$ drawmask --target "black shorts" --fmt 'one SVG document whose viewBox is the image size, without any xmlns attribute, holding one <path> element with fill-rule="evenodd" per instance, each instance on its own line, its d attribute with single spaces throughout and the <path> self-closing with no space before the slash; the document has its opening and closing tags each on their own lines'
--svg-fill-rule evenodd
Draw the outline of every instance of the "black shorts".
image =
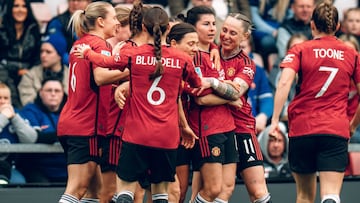
<svg viewBox="0 0 360 203">
<path fill-rule="evenodd" d="M 164 149 L 154 148 L 123 142 L 119 160 L 119 166 L 116 171 L 119 178 L 125 181 L 132 182 L 136 181 L 149 180 L 149 184 L 157 184 L 161 182 L 174 182 L 175 171 L 176 165 L 176 159 L 177 149 L 169 150 L 171 149 Z"/>
<path fill-rule="evenodd" d="M 176 166 L 189 165 L 192 163 L 193 155 L 194 152 L 192 147 L 192 149 L 186 149 L 183 145 L 179 145 L 178 149 L 177 150 L 177 159 Z"/>
<path fill-rule="evenodd" d="M 105 136 L 100 136 L 99 135 L 98 140 L 100 155 L 100 162 L 101 172 L 116 171 L 116 166 L 117 168 L 120 153 L 121 145 L 121 138 L 117 136 L 109 136 L 103 137 Z"/>
<path fill-rule="evenodd" d="M 235 135 L 233 131 L 229 132 L 216 134 L 205 137 L 200 138 L 196 143 L 194 147 L 194 151 L 193 170 L 198 172 L 204 163 L 219 163 L 223 164 L 236 163 L 239 161 L 238 156 L 238 149 L 236 145 L 236 140 Z"/>
<path fill-rule="evenodd" d="M 255 134 L 245 133 L 236 133 L 236 137 L 239 155 L 239 161 L 237 165 L 237 174 L 238 174 L 247 168 L 260 165 L 263 166 L 263 158 L 260 146 L 258 142 L 257 138 Z"/>
<path fill-rule="evenodd" d="M 96 136 L 61 136 L 60 135 L 59 140 L 64 150 L 68 165 L 73 164 L 83 164 L 92 161 L 99 163 L 99 158 L 98 141 Z"/>
<path fill-rule="evenodd" d="M 289 138 L 289 161 L 290 169 L 294 172 L 304 174 L 310 173 L 314 173 L 318 171 L 329 171 L 344 172 L 346 167 L 348 163 L 348 140 L 344 138 L 338 136 L 332 135 L 323 135 L 319 134 L 313 135 Z"/>
</svg>

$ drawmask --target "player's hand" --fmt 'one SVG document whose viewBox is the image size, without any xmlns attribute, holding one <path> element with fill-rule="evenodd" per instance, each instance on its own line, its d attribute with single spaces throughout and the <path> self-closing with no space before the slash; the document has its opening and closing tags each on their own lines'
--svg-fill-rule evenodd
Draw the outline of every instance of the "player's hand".
<svg viewBox="0 0 360 203">
<path fill-rule="evenodd" d="M 201 95 L 202 92 L 207 89 L 211 87 L 211 83 L 205 78 L 201 78 L 201 86 L 197 88 L 194 88 L 192 91 L 193 94 L 198 96 Z"/>
<path fill-rule="evenodd" d="M 188 126 L 184 127 L 181 127 L 181 137 L 182 135 L 181 143 L 186 149 L 193 148 L 195 144 L 195 139 L 199 139 L 198 138 L 191 128 Z"/>
<path fill-rule="evenodd" d="M 114 55 L 120 53 L 121 48 L 127 43 L 124 41 L 122 41 L 118 43 L 113 47 L 112 54 Z"/>
<path fill-rule="evenodd" d="M 210 52 L 210 59 L 213 63 L 214 65 L 213 69 L 214 68 L 219 71 L 221 69 L 220 54 L 218 49 L 212 49 Z"/>
<path fill-rule="evenodd" d="M 223 82 L 232 85 L 230 86 L 234 86 L 232 87 L 237 90 L 239 92 L 240 92 L 241 88 L 239 83 L 234 82 L 231 80 L 223 80 Z"/>
<path fill-rule="evenodd" d="M 243 107 L 243 103 L 240 97 L 239 99 L 238 99 L 234 101 L 229 102 L 228 104 L 235 107 L 238 111 Z"/>
<path fill-rule="evenodd" d="M 279 122 L 277 121 L 272 120 L 269 131 L 269 136 L 275 137 L 277 138 L 279 134 L 280 130 L 279 126 Z"/>
<path fill-rule="evenodd" d="M 115 101 L 121 110 L 122 108 L 123 110 L 126 100 L 126 89 L 122 86 L 118 86 L 115 90 L 114 97 Z"/>
<path fill-rule="evenodd" d="M 91 49 L 91 47 L 87 44 L 78 44 L 77 46 L 76 44 L 73 50 L 74 55 L 78 57 L 79 58 L 85 58 L 84 53 L 87 49 Z"/>
</svg>

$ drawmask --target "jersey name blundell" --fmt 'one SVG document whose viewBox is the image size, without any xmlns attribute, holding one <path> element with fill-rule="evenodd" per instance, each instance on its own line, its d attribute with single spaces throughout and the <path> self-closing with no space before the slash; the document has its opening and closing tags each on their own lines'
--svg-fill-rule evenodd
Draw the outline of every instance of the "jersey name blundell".
<svg viewBox="0 0 360 203">
<path fill-rule="evenodd" d="M 329 49 L 319 48 L 321 49 L 313 49 L 314 55 L 315 53 L 315 58 L 330 58 L 340 60 L 344 60 L 344 52 L 343 50 Z"/>
<path fill-rule="evenodd" d="M 136 62 L 134 62 L 138 65 L 142 65 L 153 66 L 156 64 L 156 58 L 152 56 L 136 56 Z M 180 65 L 180 61 L 179 59 L 169 58 L 161 58 L 162 65 L 165 67 L 174 68 L 176 68 L 181 69 Z"/>
</svg>

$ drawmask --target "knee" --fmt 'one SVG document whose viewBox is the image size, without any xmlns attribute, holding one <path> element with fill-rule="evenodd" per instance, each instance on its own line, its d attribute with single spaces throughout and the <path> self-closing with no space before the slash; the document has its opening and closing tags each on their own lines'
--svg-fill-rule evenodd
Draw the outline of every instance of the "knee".
<svg viewBox="0 0 360 203">
<path fill-rule="evenodd" d="M 221 185 L 219 184 L 214 184 L 216 185 L 211 185 L 207 187 L 205 187 L 205 185 L 203 190 L 206 196 L 211 199 L 215 199 L 216 198 L 220 195 L 221 191 Z"/>
<path fill-rule="evenodd" d="M 181 194 L 180 187 L 169 187 L 168 193 L 169 197 L 168 196 L 169 202 L 179 202 L 180 196 Z"/>
</svg>

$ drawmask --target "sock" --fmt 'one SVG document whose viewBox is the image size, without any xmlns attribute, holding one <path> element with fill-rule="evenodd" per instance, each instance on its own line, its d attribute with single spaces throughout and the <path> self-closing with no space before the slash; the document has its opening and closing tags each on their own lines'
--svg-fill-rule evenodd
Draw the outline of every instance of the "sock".
<svg viewBox="0 0 360 203">
<path fill-rule="evenodd" d="M 262 197 L 261 198 L 254 201 L 253 203 L 271 203 L 271 197 L 269 193 L 268 193 Z"/>
<path fill-rule="evenodd" d="M 214 203 L 228 203 L 228 201 L 223 200 L 219 198 L 216 198 L 214 201 Z"/>
<path fill-rule="evenodd" d="M 80 201 L 80 203 L 99 203 L 99 199 L 89 198 L 82 198 Z"/>
<path fill-rule="evenodd" d="M 168 203 L 168 194 L 164 193 L 166 194 L 152 194 L 152 199 L 153 203 Z"/>
<path fill-rule="evenodd" d="M 325 194 L 321 201 L 321 203 L 340 203 L 340 199 L 339 195 L 333 194 L 327 194 L 326 196 Z"/>
<path fill-rule="evenodd" d="M 194 201 L 194 203 L 212 203 L 206 200 L 202 197 L 201 197 L 200 193 L 198 193 L 195 198 Z"/>
<path fill-rule="evenodd" d="M 133 203 L 134 201 L 134 194 L 130 191 L 123 191 L 119 193 L 118 193 L 116 201 L 116 203 Z"/>
<path fill-rule="evenodd" d="M 68 194 L 64 194 L 61 196 L 61 200 L 60 198 L 59 203 L 79 203 L 79 201 L 75 196 Z"/>
</svg>

